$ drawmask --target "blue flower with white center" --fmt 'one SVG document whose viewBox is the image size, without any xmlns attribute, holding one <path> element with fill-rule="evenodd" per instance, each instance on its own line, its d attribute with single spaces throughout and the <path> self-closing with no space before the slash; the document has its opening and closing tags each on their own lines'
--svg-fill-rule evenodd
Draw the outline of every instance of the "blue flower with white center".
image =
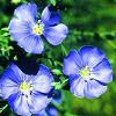
<svg viewBox="0 0 116 116">
<path fill-rule="evenodd" d="M 32 114 L 36 114 L 42 110 L 44 110 L 51 101 L 51 92 L 53 88 L 52 88 L 51 84 L 54 80 L 52 75 L 47 67 L 43 65 L 40 65 L 39 69 L 36 75 L 28 75 L 22 72 L 16 65 L 12 63 L 5 71 L 2 76 L 2 77 L 0 81 L 1 90 L 2 98 L 6 100 L 8 100 L 8 104 L 10 105 L 11 109 L 19 115 L 27 116 L 31 116 Z"/>
<path fill-rule="evenodd" d="M 59 25 L 60 20 L 60 16 L 59 12 L 56 11 L 50 6 L 45 7 L 45 8 L 42 13 L 41 17 L 38 21 L 37 12 L 37 8 L 36 4 L 32 3 L 30 3 L 26 4 L 28 5 L 24 4 L 15 9 L 14 14 L 14 16 L 10 22 L 9 27 L 9 31 L 12 37 L 18 44 L 21 47 L 27 52 L 31 53 L 38 54 L 42 53 L 44 49 L 44 45 L 41 36 L 42 35 L 46 38 L 49 43 L 55 46 L 61 43 L 66 37 L 68 33 L 68 29 L 67 26 L 61 23 Z"/>
<path fill-rule="evenodd" d="M 63 71 L 65 75 L 69 76 L 70 88 L 71 92 L 76 96 L 80 97 L 93 98 L 99 97 L 102 94 L 107 90 L 107 83 L 111 82 L 113 77 L 112 70 L 111 66 L 110 65 L 108 60 L 103 52 L 99 49 L 95 47 L 89 46 L 84 46 L 78 51 L 74 50 L 70 51 L 70 52 L 66 58 L 64 60 Z"/>
</svg>

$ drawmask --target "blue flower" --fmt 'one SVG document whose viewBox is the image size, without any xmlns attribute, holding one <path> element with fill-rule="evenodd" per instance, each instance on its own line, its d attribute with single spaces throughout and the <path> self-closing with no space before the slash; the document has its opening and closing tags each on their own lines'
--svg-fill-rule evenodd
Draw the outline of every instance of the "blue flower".
<svg viewBox="0 0 116 116">
<path fill-rule="evenodd" d="M 99 97 L 102 94 L 107 90 L 107 83 L 111 82 L 113 77 L 112 70 L 111 66 L 110 65 L 108 60 L 105 55 L 100 49 L 92 47 L 93 46 L 84 46 L 78 51 L 74 50 L 70 51 L 70 52 L 66 58 L 65 57 L 64 62 L 63 71 L 65 75 L 69 76 L 70 88 L 71 92 L 76 96 L 80 97 L 93 98 Z"/>
<path fill-rule="evenodd" d="M 49 70 L 46 66 L 42 65 L 41 64 L 37 74 L 35 75 L 28 75 L 22 72 L 16 65 L 12 63 L 6 70 L 3 74 L 1 79 L 0 81 L 2 97 L 3 99 L 8 100 L 8 104 L 10 105 L 11 109 L 19 115 L 27 116 L 31 116 L 31 114 L 36 114 L 42 110 L 44 110 L 51 101 L 51 90 L 53 89 L 51 85 L 51 84 L 54 80 L 53 81 L 53 77 L 51 74 Z"/>
<path fill-rule="evenodd" d="M 15 9 L 14 14 L 14 16 L 10 22 L 9 27 L 9 31 L 12 37 L 18 44 L 21 47 L 27 52 L 36 54 L 40 53 L 39 54 L 43 52 L 44 48 L 44 46 L 43 41 L 41 37 L 42 35 L 46 38 L 49 43 L 55 46 L 59 44 L 66 38 L 68 31 L 68 30 L 67 26 L 61 23 L 59 25 L 60 20 L 60 16 L 59 12 L 57 12 L 50 6 L 45 7 L 45 8 L 42 13 L 41 18 L 39 16 L 39 20 L 38 21 L 37 12 L 37 8 L 36 4 L 32 3 L 30 3 L 26 4 L 28 5 L 24 4 Z"/>
</svg>

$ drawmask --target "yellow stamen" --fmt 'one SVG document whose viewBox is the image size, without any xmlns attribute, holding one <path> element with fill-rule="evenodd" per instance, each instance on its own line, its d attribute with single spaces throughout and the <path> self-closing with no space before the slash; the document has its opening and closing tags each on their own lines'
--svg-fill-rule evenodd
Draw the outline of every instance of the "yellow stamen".
<svg viewBox="0 0 116 116">
<path fill-rule="evenodd" d="M 90 75 L 90 71 L 89 68 L 85 67 L 86 68 L 82 68 L 80 71 L 80 76 L 83 78 L 88 77 Z"/>
<path fill-rule="evenodd" d="M 30 84 L 24 81 L 24 83 L 23 81 L 20 85 L 20 91 L 22 92 L 26 92 L 30 91 L 31 86 L 30 85 Z"/>
<path fill-rule="evenodd" d="M 42 35 L 43 33 L 44 28 L 42 24 L 38 23 L 40 24 L 36 24 L 33 28 L 32 30 L 34 34 L 38 35 Z"/>
</svg>

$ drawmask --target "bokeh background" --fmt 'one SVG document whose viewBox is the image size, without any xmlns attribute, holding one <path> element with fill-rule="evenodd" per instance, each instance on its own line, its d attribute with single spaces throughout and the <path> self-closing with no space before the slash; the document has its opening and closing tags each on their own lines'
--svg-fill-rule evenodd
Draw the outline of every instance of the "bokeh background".
<svg viewBox="0 0 116 116">
<path fill-rule="evenodd" d="M 115 74 L 116 68 L 116 0 L 57 0 L 57 3 L 55 7 L 59 10 L 60 10 L 62 18 L 62 22 L 66 24 L 69 28 L 69 34 L 65 41 L 60 45 L 56 47 L 50 46 L 45 40 L 46 46 L 46 52 L 41 55 L 31 55 L 26 53 L 13 42 L 8 33 L 7 30 L 8 25 L 10 20 L 13 15 L 14 9 L 21 4 L 25 2 L 28 2 L 28 0 L 0 0 L 0 74 L 2 74 L 3 70 L 6 68 L 10 61 L 14 60 L 18 62 L 18 64 L 27 62 L 30 63 L 30 61 L 34 61 L 36 60 L 37 62 L 45 64 L 52 69 L 53 68 L 62 69 L 61 64 L 64 58 L 70 49 L 79 49 L 81 46 L 86 45 L 92 45 L 100 48 L 104 51 L 110 62 L 112 66 L 114 74 L 114 80 L 109 85 L 108 83 L 108 88 L 107 92 L 100 97 L 92 100 L 83 98 L 83 99 L 78 98 L 74 96 L 68 91 L 67 87 L 65 87 L 63 91 L 62 89 L 63 98 L 63 102 L 58 106 L 59 116 L 114 116 L 116 113 L 116 78 L 115 80 L 116 72 Z M 14 116 L 13 112 L 8 107 L 1 111 L 1 109 L 7 102 L 0 100 L 0 116 Z M 39 9 L 40 13 L 44 7 L 51 2 L 54 4 L 54 0 L 32 0 L 38 5 Z M 29 64 L 33 66 L 33 63 Z"/>
</svg>

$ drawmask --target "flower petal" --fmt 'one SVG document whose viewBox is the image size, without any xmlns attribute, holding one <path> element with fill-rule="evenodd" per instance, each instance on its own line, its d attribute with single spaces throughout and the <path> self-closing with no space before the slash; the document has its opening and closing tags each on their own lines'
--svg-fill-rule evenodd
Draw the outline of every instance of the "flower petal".
<svg viewBox="0 0 116 116">
<path fill-rule="evenodd" d="M 22 71 L 14 64 L 13 63 L 9 65 L 9 66 L 4 72 L 0 81 L 2 95 L 3 99 L 8 99 L 8 97 L 12 94 L 16 93 L 18 91 L 18 87 L 21 81 L 22 80 L 23 80 L 24 75 Z"/>
<path fill-rule="evenodd" d="M 24 40 L 25 38 L 31 35 L 32 35 L 32 31 L 29 23 L 27 22 L 25 22 L 15 18 L 14 18 L 10 21 L 9 26 L 9 31 L 13 39 L 17 42 L 25 41 Z"/>
<path fill-rule="evenodd" d="M 54 90 L 53 93 L 53 98 L 52 103 L 55 104 L 60 104 L 62 102 L 63 96 L 61 91 L 59 90 Z"/>
<path fill-rule="evenodd" d="M 46 114 L 47 112 L 48 116 L 58 116 L 58 111 L 53 105 L 49 105 L 46 109 Z"/>
<path fill-rule="evenodd" d="M 79 71 L 83 65 L 80 57 L 77 51 L 75 50 L 71 50 L 66 58 L 64 59 L 63 72 L 65 75 L 78 74 Z"/>
<path fill-rule="evenodd" d="M 62 24 L 59 24 L 56 26 L 45 28 L 44 33 L 44 35 L 49 43 L 53 45 L 57 45 L 61 43 L 66 37 L 68 33 L 68 29 L 66 25 Z"/>
<path fill-rule="evenodd" d="M 92 78 L 94 79 L 102 82 L 105 83 L 111 82 L 113 79 L 113 74 L 112 69 L 107 59 L 103 59 L 96 67 L 94 67 L 93 71 L 94 69 L 94 71 L 91 77 Z"/>
<path fill-rule="evenodd" d="M 86 84 L 87 84 L 85 80 L 79 77 L 77 77 L 77 74 L 75 77 L 71 77 L 72 75 L 69 77 L 74 79 L 70 79 L 70 91 L 76 96 L 82 98 L 85 96 L 84 90 L 86 86 Z"/>
<path fill-rule="evenodd" d="M 32 93 L 30 97 L 29 103 L 29 107 L 32 114 L 36 114 L 41 111 L 45 109 L 51 100 L 51 99 L 44 95 L 36 92 L 34 93 Z"/>
<path fill-rule="evenodd" d="M 38 54 L 42 53 L 44 49 L 43 41 L 41 40 L 40 36 L 37 36 L 31 35 L 27 37 L 22 40 L 23 41 L 18 42 L 18 45 L 22 47 L 22 49 L 23 47 L 25 51 L 29 53 Z"/>
<path fill-rule="evenodd" d="M 20 74 L 21 76 L 20 70 L 15 64 L 11 63 L 8 67 L 3 73 L 2 76 L 2 80 L 3 82 L 6 81 L 5 84 L 5 85 L 9 86 L 13 85 L 11 84 L 16 85 L 19 83 L 20 83 L 21 79 Z M 11 81 L 12 81 L 12 84 L 8 82 Z M 16 72 L 20 71 L 19 72 L 19 73 Z M 15 84 L 13 84 L 13 83 L 14 83 Z"/>
<path fill-rule="evenodd" d="M 37 115 L 34 116 L 48 116 L 46 112 L 44 111 L 46 110 L 44 110 L 40 111 Z"/>
<path fill-rule="evenodd" d="M 8 102 L 10 106 L 14 111 L 15 112 L 19 115 L 27 116 L 31 116 L 30 110 L 28 104 L 28 102 L 26 96 L 23 95 L 19 93 L 14 93 L 16 94 L 12 94 L 8 100 Z"/>
<path fill-rule="evenodd" d="M 2 93 L 1 86 L 1 82 L 0 84 L 0 98 L 2 97 Z M 0 81 L 1 81 L 1 80 L 0 79 Z"/>
<path fill-rule="evenodd" d="M 81 48 L 79 52 L 79 53 L 81 56 L 85 64 L 86 65 L 87 65 L 92 68 L 96 66 L 97 64 L 101 62 L 104 57 L 105 59 L 105 56 L 101 50 L 97 48 L 90 46 L 85 46 Z"/>
<path fill-rule="evenodd" d="M 9 30 L 11 34 L 16 33 L 21 33 L 22 31 L 22 33 L 26 32 L 30 32 L 29 31 L 31 28 L 30 24 L 27 22 L 21 21 L 21 20 L 14 17 L 10 22 L 9 25 Z"/>
<path fill-rule="evenodd" d="M 60 21 L 60 13 L 59 12 L 54 10 L 51 6 L 47 6 L 47 8 L 46 6 L 42 13 L 41 19 L 44 24 L 47 25 L 54 25 L 59 23 Z"/>
<path fill-rule="evenodd" d="M 1 97 L 4 99 L 8 99 L 12 94 L 17 93 L 19 89 L 17 88 L 19 87 L 13 86 L 2 86 L 1 89 Z M 9 82 L 10 82 L 10 81 L 9 80 Z"/>
<path fill-rule="evenodd" d="M 10 68 L 14 71 L 16 80 L 18 80 L 20 82 L 23 80 L 25 80 L 25 75 L 17 65 L 13 63 L 11 63 Z M 14 79 L 13 76 L 12 78 Z"/>
<path fill-rule="evenodd" d="M 93 80 L 89 80 L 88 82 L 87 80 L 87 87 L 85 89 L 85 96 L 88 98 L 94 98 L 98 97 L 104 93 L 105 91 L 106 93 L 107 88 L 108 87 L 103 85 L 97 81 Z"/>
<path fill-rule="evenodd" d="M 41 65 L 39 70 L 36 76 L 34 76 L 36 77 L 32 79 L 32 83 L 34 90 L 38 91 L 39 92 L 45 93 L 49 93 L 52 88 L 51 84 L 53 80 L 53 77 L 49 70 L 46 66 L 42 65 Z"/>
<path fill-rule="evenodd" d="M 26 4 L 28 5 L 25 4 L 21 5 L 15 9 L 14 16 L 19 19 L 23 21 L 25 21 L 29 23 L 33 23 L 31 24 L 35 23 L 37 16 L 37 8 L 36 4 L 30 3 Z"/>
</svg>

